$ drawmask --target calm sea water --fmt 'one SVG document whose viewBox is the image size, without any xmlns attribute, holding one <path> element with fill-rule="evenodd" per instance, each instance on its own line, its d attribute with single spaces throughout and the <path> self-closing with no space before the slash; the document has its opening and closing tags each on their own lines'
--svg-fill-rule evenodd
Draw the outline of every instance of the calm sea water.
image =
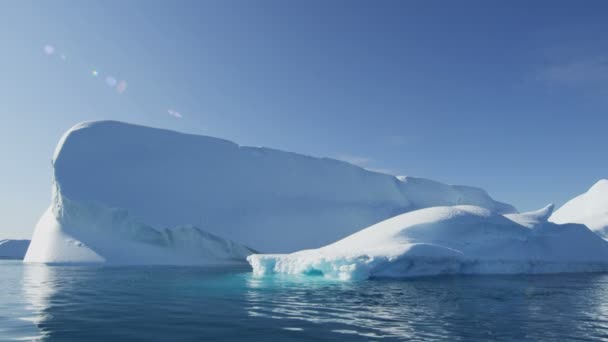
<svg viewBox="0 0 608 342">
<path fill-rule="evenodd" d="M 219 340 L 233 341 L 388 340 L 394 339 L 413 340 L 485 341 L 490 340 L 529 341 L 582 340 L 608 340 L 608 274 L 532 276 L 456 276 L 406 280 L 373 280 L 347 283 L 327 281 L 317 277 L 300 278 L 283 276 L 253 277 L 247 268 L 216 269 L 191 267 L 84 267 L 25 265 L 18 261 L 0 261 L 0 340 L 97 341 L 196 341 Z"/>
</svg>

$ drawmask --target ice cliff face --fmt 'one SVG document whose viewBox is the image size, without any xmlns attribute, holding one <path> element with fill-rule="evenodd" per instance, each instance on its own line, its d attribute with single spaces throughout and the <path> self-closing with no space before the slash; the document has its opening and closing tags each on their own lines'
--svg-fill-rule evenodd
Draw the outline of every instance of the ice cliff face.
<svg viewBox="0 0 608 342">
<path fill-rule="evenodd" d="M 251 252 L 247 246 L 264 252 L 290 252 L 301 249 L 318 247 L 355 232 L 366 226 L 404 212 L 439 205 L 474 205 L 499 213 L 512 213 L 516 210 L 510 205 L 494 201 L 483 190 L 462 186 L 451 186 L 429 180 L 407 177 L 401 178 L 369 171 L 347 163 L 325 158 L 316 158 L 265 148 L 243 147 L 228 141 L 211 137 L 192 135 L 116 122 L 106 121 L 79 124 L 68 131 L 58 145 L 53 159 L 54 173 L 54 191 L 52 203 L 37 226 L 25 261 L 49 262 L 178 263 L 243 258 Z"/>
<path fill-rule="evenodd" d="M 547 221 L 553 206 L 529 213 L 501 215 L 484 208 L 473 206 L 454 206 L 422 209 L 393 217 L 322 248 L 287 254 L 250 255 L 248 259 L 256 275 L 279 273 L 302 275 L 318 275 L 333 279 L 348 280 L 366 279 L 372 277 L 407 277 L 446 274 L 594 272 L 608 270 L 608 244 L 585 226 L 576 224 L 558 225 Z"/>
<path fill-rule="evenodd" d="M 608 239 L 608 179 L 603 179 L 594 184 L 587 192 L 576 197 L 565 204 L 551 216 L 550 221 L 558 223 L 577 223 L 584 224 L 603 238 Z"/>
<path fill-rule="evenodd" d="M 30 246 L 24 260 L 28 262 L 61 263 L 92 263 L 156 265 L 169 264 L 195 265 L 200 264 L 221 264 L 229 262 L 240 262 L 254 250 L 211 234 L 193 225 L 178 225 L 164 228 L 154 227 L 141 222 L 130 216 L 127 210 L 107 207 L 96 202 L 76 202 L 60 196 L 55 192 L 52 205 L 44 214 L 37 225 Z"/>
<path fill-rule="evenodd" d="M 5 239 L 0 241 L 0 259 L 23 259 L 26 252 L 29 246 L 30 240 L 9 240 Z"/>
</svg>

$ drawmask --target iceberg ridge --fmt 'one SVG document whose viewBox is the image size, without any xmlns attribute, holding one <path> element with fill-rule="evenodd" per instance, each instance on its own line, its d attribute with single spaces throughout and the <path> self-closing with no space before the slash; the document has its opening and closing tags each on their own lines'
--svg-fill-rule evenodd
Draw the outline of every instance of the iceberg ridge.
<svg viewBox="0 0 608 342">
<path fill-rule="evenodd" d="M 549 220 L 556 223 L 577 223 L 584 224 L 603 238 L 608 239 L 608 179 L 602 179 L 596 183 L 586 192 L 570 200 L 561 207 L 551 216 Z"/>
</svg>

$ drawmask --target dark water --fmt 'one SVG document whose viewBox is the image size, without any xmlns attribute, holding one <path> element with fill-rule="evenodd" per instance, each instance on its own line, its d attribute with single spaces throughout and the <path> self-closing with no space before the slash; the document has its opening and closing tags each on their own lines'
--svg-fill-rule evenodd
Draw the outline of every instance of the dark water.
<svg viewBox="0 0 608 342">
<path fill-rule="evenodd" d="M 0 340 L 99 341 L 197 341 L 220 340 L 232 341 L 387 340 L 391 339 L 469 341 L 503 340 L 507 341 L 608 340 L 608 275 L 596 274 L 540 276 L 453 276 L 402 281 L 378 280 L 347 283 L 325 281 L 315 277 L 304 278 L 275 276 L 260 278 L 252 277 L 246 267 L 224 270 L 187 267 L 52 267 L 40 265 L 25 265 L 16 261 L 0 261 Z"/>
</svg>

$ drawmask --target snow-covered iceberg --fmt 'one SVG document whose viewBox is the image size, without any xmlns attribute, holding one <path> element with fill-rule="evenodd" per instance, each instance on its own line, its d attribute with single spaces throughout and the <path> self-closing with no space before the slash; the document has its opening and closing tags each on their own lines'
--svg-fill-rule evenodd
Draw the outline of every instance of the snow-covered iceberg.
<svg viewBox="0 0 608 342">
<path fill-rule="evenodd" d="M 576 197 L 569 201 L 561 207 L 551 216 L 549 220 L 556 223 L 577 223 L 584 224 L 603 238 L 608 239 L 608 179 L 602 179 L 595 184 L 586 192 Z"/>
<path fill-rule="evenodd" d="M 452 186 L 424 179 L 407 177 L 400 178 L 363 169 L 345 162 L 326 158 L 317 158 L 265 148 L 244 147 L 222 139 L 181 133 L 111 121 L 80 123 L 67 132 L 59 142 L 53 158 L 54 173 L 52 203 L 36 227 L 25 261 L 36 262 L 185 263 L 196 263 L 214 260 L 244 259 L 252 247 L 259 251 L 279 253 L 319 247 L 355 232 L 369 225 L 402 213 L 431 206 L 468 204 L 486 208 L 497 213 L 516 213 L 512 206 L 495 201 L 483 190 L 465 186 Z"/>
<path fill-rule="evenodd" d="M 5 239 L 0 241 L 0 259 L 23 259 L 28 248 L 30 240 L 15 240 Z"/>
<path fill-rule="evenodd" d="M 434 207 L 406 213 L 381 222 L 325 247 L 283 255 L 277 254 L 257 254 L 247 257 L 256 275 L 262 275 L 275 273 L 319 275 L 329 278 L 346 280 L 376 277 L 406 277 L 447 274 L 594 272 L 608 270 L 608 244 L 583 225 L 575 224 L 558 225 L 547 221 L 553 209 L 552 205 L 535 212 L 503 215 L 475 206 Z"/>
</svg>

